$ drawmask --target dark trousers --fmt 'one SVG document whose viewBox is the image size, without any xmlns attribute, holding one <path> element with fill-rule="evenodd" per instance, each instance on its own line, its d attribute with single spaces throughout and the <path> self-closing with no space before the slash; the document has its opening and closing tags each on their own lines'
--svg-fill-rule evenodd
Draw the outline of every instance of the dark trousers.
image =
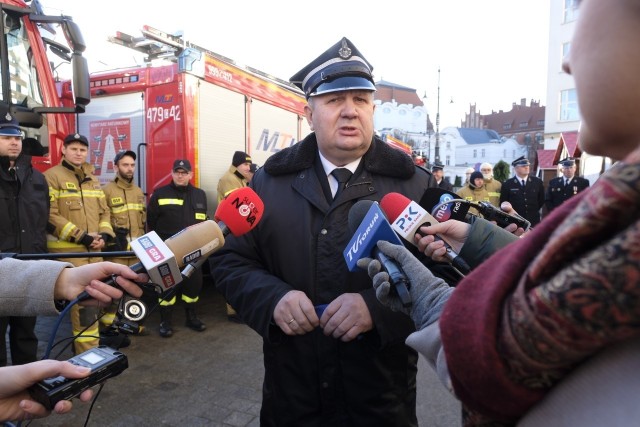
<svg viewBox="0 0 640 427">
<path fill-rule="evenodd" d="M 36 317 L 0 317 L 0 366 L 7 366 L 6 332 L 9 328 L 9 341 L 12 365 L 19 365 L 37 361 L 38 338 L 35 333 Z"/>
</svg>

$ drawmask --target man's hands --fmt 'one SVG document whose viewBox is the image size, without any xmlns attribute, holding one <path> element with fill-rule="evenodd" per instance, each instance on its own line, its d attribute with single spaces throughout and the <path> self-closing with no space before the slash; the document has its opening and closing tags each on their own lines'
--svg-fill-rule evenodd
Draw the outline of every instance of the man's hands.
<svg viewBox="0 0 640 427">
<path fill-rule="evenodd" d="M 373 329 L 373 322 L 367 306 L 360 294 L 354 293 L 342 294 L 328 305 L 319 319 L 313 304 L 304 292 L 293 290 L 284 295 L 278 303 L 274 311 L 274 320 L 286 335 L 304 335 L 319 326 L 323 329 L 324 334 L 346 342 L 350 341 L 358 337 L 362 333 Z"/>
<path fill-rule="evenodd" d="M 397 295 L 393 295 L 389 279 L 389 274 L 382 270 L 379 261 L 368 258 L 364 258 L 358 261 L 358 266 L 365 269 L 373 281 L 373 285 L 376 291 L 376 296 L 381 303 L 396 311 L 401 311 L 409 314 L 419 330 L 429 325 L 438 319 L 443 306 L 453 289 L 443 280 L 434 276 L 429 270 L 402 245 L 395 245 L 385 241 L 379 241 L 377 245 L 381 252 L 396 261 L 405 273 L 410 282 L 409 292 L 412 300 L 412 305 L 408 308 L 404 308 Z"/>
<path fill-rule="evenodd" d="M 133 296 L 138 297 L 142 295 L 142 289 L 133 282 L 147 282 L 149 277 L 145 274 L 138 274 L 126 266 L 110 262 L 99 262 L 77 267 L 63 269 L 54 286 L 54 299 L 72 300 L 85 290 L 93 299 L 83 302 L 83 305 L 98 305 L 102 303 L 107 304 L 122 297 L 124 293 L 119 289 L 101 282 L 100 279 L 108 278 L 112 274 L 117 275 L 116 282 L 122 289 Z"/>
<path fill-rule="evenodd" d="M 29 418 L 41 418 L 51 414 L 41 404 L 32 400 L 27 390 L 32 385 L 44 379 L 61 375 L 68 378 L 80 378 L 85 377 L 91 372 L 90 368 L 77 366 L 65 361 L 44 360 L 26 364 L 0 368 L 0 421 L 7 420 L 21 420 Z M 72 409 L 72 403 L 68 401 L 59 401 L 54 408 L 54 412 L 60 414 L 68 412 Z M 86 390 L 79 396 L 81 401 L 89 401 L 93 395 L 91 390 Z"/>
<path fill-rule="evenodd" d="M 455 220 L 449 220 L 441 223 L 437 223 L 427 227 L 421 227 L 420 230 L 424 237 L 416 234 L 416 242 L 420 251 L 425 253 L 426 256 L 431 257 L 434 261 L 447 262 L 445 243 L 443 240 L 435 240 L 435 233 L 448 241 L 455 252 L 459 253 L 467 238 L 471 226 L 467 223 Z"/>
</svg>

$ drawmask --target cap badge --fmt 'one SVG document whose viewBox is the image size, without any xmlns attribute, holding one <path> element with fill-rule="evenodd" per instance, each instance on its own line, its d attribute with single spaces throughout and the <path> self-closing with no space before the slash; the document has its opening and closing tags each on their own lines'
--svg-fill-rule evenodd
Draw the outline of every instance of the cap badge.
<svg viewBox="0 0 640 427">
<path fill-rule="evenodd" d="M 5 118 L 7 121 L 11 121 L 12 119 L 12 115 L 11 117 L 10 113 L 7 113 L 5 117 Z"/>
<path fill-rule="evenodd" d="M 80 136 L 77 132 L 74 136 L 74 138 L 75 138 L 79 139 L 80 137 Z"/>
<path fill-rule="evenodd" d="M 343 39 L 341 43 L 341 47 L 338 52 L 338 53 L 340 57 L 341 58 L 345 60 L 351 57 L 352 53 L 351 49 L 348 46 L 346 40 Z"/>
</svg>

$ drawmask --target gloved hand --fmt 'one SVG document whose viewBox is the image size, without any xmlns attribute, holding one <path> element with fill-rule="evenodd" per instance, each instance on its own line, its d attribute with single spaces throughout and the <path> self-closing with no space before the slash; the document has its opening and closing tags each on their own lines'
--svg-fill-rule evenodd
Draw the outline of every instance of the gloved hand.
<svg viewBox="0 0 640 427">
<path fill-rule="evenodd" d="M 421 330 L 438 319 L 443 307 L 454 288 L 450 287 L 444 280 L 436 277 L 416 258 L 403 245 L 395 245 L 385 241 L 379 241 L 377 245 L 381 252 L 396 261 L 405 273 L 410 282 L 409 292 L 413 303 L 410 307 L 404 308 L 400 300 L 396 294 L 391 292 L 391 286 L 388 273 L 381 271 L 381 265 L 379 261 L 371 258 L 361 258 L 356 264 L 361 268 L 366 269 L 373 282 L 377 299 L 384 305 L 395 311 L 402 311 L 411 317 L 417 329 Z"/>
</svg>

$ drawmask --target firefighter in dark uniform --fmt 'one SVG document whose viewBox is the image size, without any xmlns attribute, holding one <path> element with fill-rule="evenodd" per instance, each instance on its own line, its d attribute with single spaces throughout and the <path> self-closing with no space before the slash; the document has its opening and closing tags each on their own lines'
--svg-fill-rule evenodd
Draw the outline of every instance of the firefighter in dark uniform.
<svg viewBox="0 0 640 427">
<path fill-rule="evenodd" d="M 587 179 L 581 177 L 575 176 L 576 168 L 575 159 L 567 158 L 560 161 L 559 163 L 562 168 L 562 172 L 563 176 L 554 178 L 550 181 L 547 189 L 545 198 L 546 206 L 549 212 L 560 205 L 566 200 L 589 187 L 590 183 Z"/>
<path fill-rule="evenodd" d="M 444 177 L 444 165 L 437 163 L 432 166 L 432 173 L 437 183 L 437 187 L 447 191 L 453 192 L 453 188 L 452 184 Z"/>
<path fill-rule="evenodd" d="M 540 222 L 540 211 L 544 204 L 545 200 L 544 186 L 542 180 L 529 174 L 530 170 L 530 161 L 522 156 L 512 162 L 515 172 L 515 176 L 505 181 L 502 186 L 500 194 L 500 204 L 506 201 L 510 203 L 517 213 L 525 218 L 534 226 Z"/>
<path fill-rule="evenodd" d="M 172 183 L 154 190 L 147 208 L 147 224 L 150 231 L 154 231 L 164 240 L 191 225 L 207 220 L 207 203 L 205 191 L 189 184 L 193 175 L 191 165 L 188 160 L 175 160 L 172 170 Z M 198 268 L 189 279 L 184 280 L 180 285 L 179 293 L 185 306 L 186 318 L 186 326 L 198 332 L 205 330 L 205 325 L 197 318 L 195 308 L 202 286 L 203 278 L 201 268 Z M 178 297 L 174 294 L 160 300 L 160 312 L 161 320 L 159 332 L 162 337 L 170 337 L 174 334 L 171 319 L 172 308 Z"/>
</svg>

